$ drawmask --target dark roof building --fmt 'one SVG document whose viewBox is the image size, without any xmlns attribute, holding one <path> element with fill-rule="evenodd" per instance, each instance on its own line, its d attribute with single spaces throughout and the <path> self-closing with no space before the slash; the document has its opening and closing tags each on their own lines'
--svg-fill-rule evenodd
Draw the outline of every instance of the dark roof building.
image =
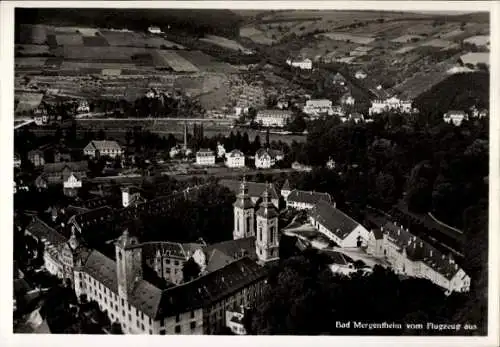
<svg viewBox="0 0 500 347">
<path fill-rule="evenodd" d="M 248 193 L 252 200 L 256 200 L 261 197 L 266 188 L 266 183 L 260 183 L 247 181 L 246 184 L 248 189 Z M 226 187 L 230 190 L 236 195 L 240 193 L 241 181 L 237 180 L 223 179 L 219 181 L 219 184 Z M 279 200 L 279 196 L 273 184 L 270 184 L 269 191 L 270 199 L 275 200 L 273 199 Z"/>
<path fill-rule="evenodd" d="M 331 194 L 309 191 L 304 191 L 295 189 L 291 191 L 286 200 L 287 202 L 287 206 L 298 208 L 312 208 L 321 201 L 324 201 L 335 206 L 333 200 L 330 195 Z"/>
</svg>

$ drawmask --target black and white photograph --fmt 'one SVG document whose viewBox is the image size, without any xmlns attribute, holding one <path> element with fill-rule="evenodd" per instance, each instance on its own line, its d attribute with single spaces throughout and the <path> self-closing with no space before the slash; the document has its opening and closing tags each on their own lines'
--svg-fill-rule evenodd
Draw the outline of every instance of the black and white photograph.
<svg viewBox="0 0 500 347">
<path fill-rule="evenodd" d="M 328 336 L 485 337 L 499 333 L 489 318 L 489 300 L 498 300 L 498 293 L 492 293 L 490 229 L 493 176 L 490 172 L 490 120 L 497 112 L 490 103 L 490 75 L 500 57 L 492 58 L 492 2 L 468 9 L 443 4 L 436 10 L 380 9 L 372 2 L 365 9 L 301 8 L 239 7 L 233 1 L 211 8 L 175 6 L 176 1 L 123 7 L 71 5 L 17 4 L 12 8 L 11 76 L 10 97 L 1 99 L 10 106 L 9 144 L 5 168 L 12 215 L 6 215 L 4 234 L 12 233 L 12 255 L 4 259 L 13 272 L 1 285 L 12 288 L 12 312 L 11 334 L 144 335 L 269 335 Z"/>
</svg>

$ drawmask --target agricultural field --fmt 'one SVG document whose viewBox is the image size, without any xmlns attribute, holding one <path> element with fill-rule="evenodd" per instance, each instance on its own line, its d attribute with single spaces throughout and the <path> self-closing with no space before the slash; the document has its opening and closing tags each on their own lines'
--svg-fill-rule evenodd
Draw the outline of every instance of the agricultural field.
<svg viewBox="0 0 500 347">
<path fill-rule="evenodd" d="M 413 45 L 409 46 L 405 46 L 395 51 L 394 52 L 394 53 L 399 54 L 405 54 L 417 48 L 417 46 L 412 46 Z"/>
<path fill-rule="evenodd" d="M 15 42 L 23 44 L 46 44 L 47 40 L 47 36 L 48 32 L 51 32 L 51 28 L 43 25 L 25 25 L 21 24 L 16 32 Z"/>
<path fill-rule="evenodd" d="M 207 35 L 206 37 L 199 39 L 202 41 L 214 44 L 223 48 L 226 48 L 235 51 L 248 51 L 248 49 L 244 47 L 239 43 L 233 40 L 228 39 L 223 37 L 212 35 Z"/>
<path fill-rule="evenodd" d="M 96 28 L 76 27 L 60 27 L 60 26 L 55 28 L 56 35 L 57 34 L 65 34 L 63 33 L 72 34 L 79 34 L 79 35 L 88 37 L 95 36 L 99 31 L 100 30 Z"/>
<path fill-rule="evenodd" d="M 406 34 L 392 40 L 390 41 L 394 43 L 399 43 L 403 44 L 405 43 L 416 42 L 425 39 L 425 36 L 417 35 L 410 35 Z"/>
<path fill-rule="evenodd" d="M 376 40 L 374 39 L 376 38 L 365 36 L 361 36 L 338 32 L 331 32 L 333 33 L 329 33 L 319 34 L 319 36 L 327 37 L 329 39 L 336 41 L 341 41 L 349 43 L 353 42 L 353 43 L 366 45 L 371 43 Z"/>
<path fill-rule="evenodd" d="M 138 54 L 143 54 L 147 52 L 146 48 L 124 47 L 113 47 L 109 46 L 105 47 L 96 47 L 74 46 L 64 46 L 57 49 L 57 54 L 65 59 L 84 60 L 91 61 L 95 60 L 100 61 L 124 61 L 122 62 L 131 61 L 131 56 Z"/>
<path fill-rule="evenodd" d="M 31 67 L 40 68 L 44 67 L 48 59 L 49 58 L 37 57 L 20 57 L 15 59 L 15 66 L 20 68 L 27 67 Z"/>
<path fill-rule="evenodd" d="M 158 61 L 163 63 L 166 66 L 168 66 L 177 72 L 197 72 L 200 70 L 190 62 L 179 55 L 174 51 L 156 50 L 155 55 L 158 59 Z"/>
<path fill-rule="evenodd" d="M 273 39 L 267 36 L 265 32 L 258 29 L 254 27 L 242 27 L 244 28 L 240 28 L 240 34 L 239 32 L 240 37 L 248 38 L 249 39 L 254 42 L 258 44 L 267 45 L 271 45 L 278 41 L 275 39 Z"/>
<path fill-rule="evenodd" d="M 456 44 L 450 41 L 439 39 L 432 39 L 432 40 L 424 42 L 419 45 L 424 46 L 439 48 L 444 48 L 448 49 L 456 47 Z"/>
<path fill-rule="evenodd" d="M 65 33 L 63 34 L 56 34 L 55 37 L 58 46 L 83 46 L 84 42 L 83 41 L 83 37 L 78 33 L 72 34 L 74 33 Z"/>
<path fill-rule="evenodd" d="M 176 51 L 175 53 L 185 59 L 189 61 L 196 66 L 202 72 L 227 73 L 235 73 L 236 69 L 231 65 L 227 63 L 218 61 L 212 57 L 200 51 Z"/>
<path fill-rule="evenodd" d="M 39 106 L 43 99 L 44 95 L 40 93 L 28 93 L 24 92 L 26 93 L 16 93 L 15 97 L 18 101 L 17 106 L 15 112 L 16 113 L 28 112 L 33 110 Z"/>
<path fill-rule="evenodd" d="M 21 54 L 24 56 L 28 56 L 45 55 L 50 54 L 50 50 L 49 46 L 45 45 L 39 45 L 31 44 L 21 45 L 17 44 L 19 45 L 15 45 L 15 51 L 17 56 L 17 54 Z"/>
<path fill-rule="evenodd" d="M 88 47 L 89 46 L 109 46 L 109 44 L 106 39 L 102 36 L 97 35 L 95 36 L 82 36 L 83 44 Z"/>
</svg>

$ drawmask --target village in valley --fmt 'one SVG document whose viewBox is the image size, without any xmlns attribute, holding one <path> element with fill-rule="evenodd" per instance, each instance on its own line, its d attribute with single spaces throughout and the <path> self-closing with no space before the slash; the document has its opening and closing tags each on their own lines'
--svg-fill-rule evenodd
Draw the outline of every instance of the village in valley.
<svg viewBox="0 0 500 347">
<path fill-rule="evenodd" d="M 490 28 L 489 13 L 448 14 L 384 11 L 322 10 L 240 10 L 52 9 L 18 8 L 15 15 L 14 200 L 14 332 L 66 334 L 357 335 L 485 335 L 486 327 L 487 288 Z M 425 329 L 425 322 L 469 324 L 475 328 L 446 332 Z M 347 320 L 385 325 L 380 329 L 341 327 L 333 322 Z M 423 324 L 421 330 L 406 326 L 407 322 Z"/>
</svg>

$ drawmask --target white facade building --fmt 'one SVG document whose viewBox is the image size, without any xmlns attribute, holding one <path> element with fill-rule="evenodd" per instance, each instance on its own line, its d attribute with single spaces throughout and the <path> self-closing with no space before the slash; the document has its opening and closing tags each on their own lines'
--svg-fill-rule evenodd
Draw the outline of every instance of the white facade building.
<svg viewBox="0 0 500 347">
<path fill-rule="evenodd" d="M 285 127 L 287 123 L 288 123 L 292 116 L 292 112 L 285 110 L 262 110 L 258 112 L 255 121 L 259 124 L 264 127 L 276 127 L 281 128 Z"/>
<path fill-rule="evenodd" d="M 460 126 L 464 120 L 469 120 L 469 118 L 467 114 L 463 111 L 449 111 L 443 115 L 443 119 L 445 123 L 450 123 L 456 126 Z"/>
<path fill-rule="evenodd" d="M 101 141 L 93 140 L 83 149 L 84 155 L 94 158 L 98 156 L 108 156 L 112 158 L 118 157 L 122 155 L 123 151 L 119 144 L 115 141 Z"/>
<path fill-rule="evenodd" d="M 366 252 L 376 257 L 385 259 L 396 273 L 412 277 L 425 278 L 446 290 L 447 294 L 454 291 L 459 292 L 468 292 L 470 288 L 470 278 L 455 262 L 451 255 L 447 256 L 426 242 L 411 234 L 408 230 L 397 224 L 389 222 L 379 229 L 372 230 L 369 235 Z"/>
<path fill-rule="evenodd" d="M 159 27 L 155 26 L 150 26 L 148 29 L 149 33 L 156 34 L 161 34 L 162 32 L 162 31 Z"/>
<path fill-rule="evenodd" d="M 380 114 L 384 112 L 394 111 L 404 113 L 412 113 L 412 100 L 401 100 L 396 97 L 392 97 L 385 100 L 378 100 L 372 101 L 372 104 L 369 110 L 369 114 L 372 115 L 376 114 Z"/>
<path fill-rule="evenodd" d="M 211 165 L 215 165 L 215 156 L 213 152 L 209 149 L 200 149 L 196 154 L 196 164 L 199 165 L 207 166 Z"/>
<path fill-rule="evenodd" d="M 226 155 L 226 166 L 230 168 L 240 168 L 245 167 L 245 155 L 240 151 L 235 149 L 230 152 Z"/>
<path fill-rule="evenodd" d="M 339 245 L 339 247 L 348 248 L 360 247 L 367 242 L 369 235 L 369 231 L 360 224 L 329 203 L 321 200 L 314 207 L 309 213 L 309 221 L 317 230 Z"/>
<path fill-rule="evenodd" d="M 311 70 L 312 68 L 312 62 L 310 59 L 306 58 L 302 60 L 300 59 L 296 60 L 289 58 L 286 61 L 287 65 L 292 66 L 290 67 L 298 68 L 302 70 Z"/>
<path fill-rule="evenodd" d="M 326 114 L 331 115 L 333 114 L 333 110 L 332 108 L 333 104 L 331 100 L 325 99 L 313 99 L 311 100 L 307 100 L 303 110 L 304 113 L 310 115 Z"/>
</svg>

